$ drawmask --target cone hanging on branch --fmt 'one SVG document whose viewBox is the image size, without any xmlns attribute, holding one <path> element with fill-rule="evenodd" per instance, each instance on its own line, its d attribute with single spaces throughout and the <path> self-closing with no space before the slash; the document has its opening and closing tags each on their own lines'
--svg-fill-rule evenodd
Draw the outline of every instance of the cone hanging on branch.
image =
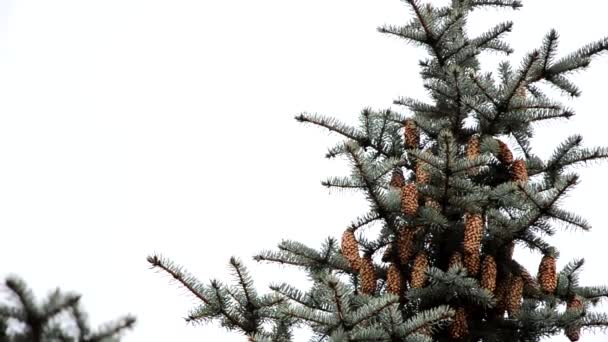
<svg viewBox="0 0 608 342">
<path fill-rule="evenodd" d="M 512 316 L 518 312 L 521 308 L 523 291 L 524 281 L 521 275 L 513 275 L 510 280 L 506 298 L 507 311 L 509 314 L 509 316 Z"/>
<path fill-rule="evenodd" d="M 397 242 L 397 246 L 398 256 L 401 264 L 405 265 L 409 262 L 411 257 L 413 253 L 414 237 L 415 237 L 416 231 L 413 227 L 404 227 L 398 231 Z"/>
<path fill-rule="evenodd" d="M 502 141 L 498 139 L 496 139 L 497 142 L 499 146 L 499 152 L 498 156 L 497 156 L 500 162 L 508 166 L 509 165 L 514 162 L 513 161 L 513 155 L 508 146 Z"/>
<path fill-rule="evenodd" d="M 465 252 L 473 253 L 474 252 L 479 252 L 480 245 L 483 235 L 484 223 L 483 218 L 481 214 L 476 214 L 466 213 L 465 216 L 464 239 L 464 248 Z"/>
<path fill-rule="evenodd" d="M 507 306 L 507 296 L 509 284 L 509 278 L 507 277 L 506 279 L 502 279 L 499 281 L 497 281 L 497 285 L 495 290 L 495 294 L 496 304 L 495 311 L 498 317 L 503 317 L 505 313 Z"/>
<path fill-rule="evenodd" d="M 580 338 L 580 332 L 581 328 L 579 324 L 574 323 L 565 328 L 565 333 L 567 337 L 568 337 L 570 341 L 578 341 Z M 583 304 L 579 296 L 575 295 L 568 301 L 566 311 L 577 311 L 583 309 Z"/>
<path fill-rule="evenodd" d="M 360 285 L 361 293 L 371 295 L 375 292 L 376 288 L 376 283 L 377 279 L 375 270 L 371 256 L 367 255 L 361 260 L 360 275 Z"/>
<path fill-rule="evenodd" d="M 528 180 L 528 173 L 525 161 L 521 159 L 517 159 L 512 163 L 511 168 L 511 176 L 513 181 L 517 182 L 526 183 Z"/>
<path fill-rule="evenodd" d="M 427 277 L 426 271 L 429 265 L 428 257 L 424 251 L 419 252 L 414 260 L 411 273 L 411 284 L 410 282 L 412 288 L 423 288 L 426 282 Z"/>
<path fill-rule="evenodd" d="M 435 200 L 430 197 L 426 197 L 425 200 L 424 206 L 430 208 L 437 209 L 435 210 L 440 210 L 440 204 Z"/>
<path fill-rule="evenodd" d="M 459 340 L 467 336 L 469 332 L 467 320 L 467 315 L 466 311 L 463 307 L 459 307 L 456 311 L 452 322 L 449 328 L 449 334 L 452 339 Z"/>
<path fill-rule="evenodd" d="M 430 180 L 430 174 L 427 170 L 426 165 L 423 161 L 419 160 L 416 163 L 415 168 L 416 182 L 419 184 L 428 184 Z"/>
<path fill-rule="evenodd" d="M 360 267 L 361 261 L 361 257 L 360 259 L 358 244 L 355 237 L 354 231 L 350 229 L 346 229 L 343 234 L 341 241 L 341 251 L 342 255 L 346 258 L 349 263 L 350 267 L 356 272 L 358 272 Z"/>
<path fill-rule="evenodd" d="M 469 140 L 466 147 L 466 154 L 468 159 L 472 159 L 477 158 L 480 154 L 480 142 L 478 137 L 476 136 L 472 136 Z M 475 169 L 471 169 L 466 172 L 470 175 L 475 175 L 478 171 L 476 167 Z"/>
<path fill-rule="evenodd" d="M 393 169 L 392 178 L 391 176 L 390 186 L 400 189 L 405 185 L 405 180 L 402 169 L 400 167 L 396 167 Z"/>
<path fill-rule="evenodd" d="M 481 287 L 491 292 L 494 292 L 496 288 L 497 266 L 494 257 L 490 255 L 485 255 L 481 267 Z"/>
<path fill-rule="evenodd" d="M 465 267 L 467 270 L 469 276 L 475 276 L 478 274 L 480 267 L 480 253 L 479 251 L 475 251 L 471 252 L 465 251 L 464 254 L 464 258 L 463 262 Z"/>
<path fill-rule="evenodd" d="M 538 280 L 541 288 L 545 293 L 552 294 L 555 292 L 557 285 L 556 260 L 554 254 L 548 254 L 544 255 L 539 266 L 538 275 Z"/>
<path fill-rule="evenodd" d="M 387 271 L 387 281 L 386 279 L 387 292 L 398 295 L 401 295 L 404 287 L 403 279 L 398 267 L 395 263 L 391 263 Z"/>
<path fill-rule="evenodd" d="M 401 204 L 403 213 L 409 216 L 415 216 L 417 212 L 418 208 L 418 190 L 415 183 L 409 183 L 402 187 L 401 198 Z"/>
<path fill-rule="evenodd" d="M 415 149 L 419 148 L 419 139 L 420 141 L 418 129 L 413 119 L 407 119 L 404 124 L 405 130 L 404 134 L 405 142 L 405 147 L 408 149 Z"/>
</svg>

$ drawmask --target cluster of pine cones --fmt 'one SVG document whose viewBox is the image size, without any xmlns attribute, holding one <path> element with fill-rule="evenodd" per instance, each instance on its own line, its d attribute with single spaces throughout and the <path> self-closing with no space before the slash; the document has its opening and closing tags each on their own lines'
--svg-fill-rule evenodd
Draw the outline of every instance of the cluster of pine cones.
<svg viewBox="0 0 608 342">
<path fill-rule="evenodd" d="M 522 273 L 499 277 L 496 256 L 488 254 L 481 256 L 481 245 L 485 230 L 485 221 L 483 213 L 464 213 L 464 237 L 461 251 L 455 251 L 449 261 L 449 267 L 461 266 L 467 269 L 468 275 L 479 279 L 481 287 L 494 294 L 497 301 L 496 314 L 503 317 L 506 312 L 511 316 L 521 309 L 524 285 L 538 287 L 547 294 L 555 293 L 557 283 L 555 255 L 550 251 L 543 257 L 539 267 L 538 282 L 522 267 Z M 390 263 L 387 270 L 385 288 L 387 292 L 403 296 L 407 286 L 406 278 L 410 288 L 423 288 L 427 282 L 427 270 L 430 265 L 429 257 L 424 250 L 415 251 L 415 241 L 424 228 L 407 226 L 399 229 L 395 237 L 395 242 L 386 249 L 381 261 Z M 349 228 L 342 234 L 341 251 L 353 271 L 359 273 L 359 291 L 364 294 L 373 295 L 377 289 L 377 275 L 371 254 L 367 253 L 361 258 L 354 230 Z M 415 182 L 406 182 L 401 168 L 395 168 L 389 186 L 401 190 L 401 210 L 405 216 L 414 217 L 418 214 L 420 199 L 418 185 L 427 184 L 431 178 L 427 165 L 419 159 L 415 166 Z M 507 167 L 513 181 L 524 183 L 529 179 L 525 161 L 515 158 L 505 143 L 497 139 L 499 150 L 497 159 Z M 449 328 L 450 336 L 457 341 L 468 335 L 468 318 L 471 308 L 460 306 L 455 308 L 456 313 Z M 405 148 L 419 148 L 420 139 L 418 130 L 413 120 L 405 120 Z M 480 140 L 474 136 L 469 141 L 466 148 L 467 157 L 472 160 L 480 155 Z M 571 341 L 577 341 L 580 327 L 572 326 L 566 332 Z M 567 307 L 572 310 L 581 309 L 580 299 L 576 296 Z M 425 206 L 439 208 L 439 205 L 433 198 L 423 198 Z M 511 242 L 507 249 L 507 256 L 511 260 L 515 243 Z M 431 329 L 420 330 L 431 336 Z M 474 170 L 468 173 L 473 175 L 478 171 Z"/>
</svg>

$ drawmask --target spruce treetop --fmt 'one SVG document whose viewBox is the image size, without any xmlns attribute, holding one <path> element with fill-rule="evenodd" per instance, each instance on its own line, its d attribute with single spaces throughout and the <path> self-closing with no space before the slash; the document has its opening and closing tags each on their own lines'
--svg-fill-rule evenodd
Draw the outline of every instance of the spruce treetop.
<svg viewBox="0 0 608 342">
<path fill-rule="evenodd" d="M 426 49 L 428 57 L 420 61 L 421 76 L 432 101 L 426 102 L 404 96 L 393 101 L 404 111 L 363 109 L 357 126 L 349 126 L 333 118 L 311 113 L 298 114 L 295 120 L 328 129 L 345 139 L 328 150 L 327 158 L 344 158 L 351 164 L 351 175 L 327 178 L 322 184 L 326 187 L 364 192 L 370 209 L 347 226 L 340 241 L 328 237 L 319 250 L 288 240 L 282 241 L 276 251 L 262 251 L 254 260 L 298 267 L 308 273 L 313 285 L 305 291 L 287 283 L 272 284 L 270 295 L 258 295 L 244 266 L 236 258 L 230 261 L 237 285 L 227 285 L 215 280 L 206 286 L 171 262 L 157 255 L 147 258 L 151 265 L 168 273 L 203 302 L 189 320 L 218 320 L 223 326 L 246 335 L 250 341 L 293 341 L 294 328 L 303 325 L 312 329 L 315 341 L 536 341 L 563 333 L 572 341 L 578 340 L 582 331 L 608 327 L 608 315 L 590 310 L 608 295 L 607 286 L 583 286 L 577 281 L 584 259 L 571 261 L 558 271 L 559 246 L 552 246 L 545 237 L 556 234 L 560 225 L 586 232 L 591 225 L 571 208 L 562 207 L 561 201 L 575 186 L 580 178 L 570 167 L 608 158 L 608 148 L 583 148 L 581 135 L 573 135 L 554 148 L 554 152 L 546 161 L 534 154 L 531 141 L 536 123 L 549 120 L 568 120 L 575 112 L 543 92 L 543 83 L 557 89 L 567 96 L 580 96 L 580 90 L 568 77 L 573 73 L 587 68 L 593 58 L 608 50 L 608 37 L 565 55 L 557 54 L 558 33 L 550 29 L 537 49 L 527 53 L 517 67 L 504 60 L 495 73 L 483 71 L 478 58 L 483 52 L 513 53 L 504 38 L 514 25 L 510 22 L 500 23 L 475 38 L 467 35 L 466 24 L 470 12 L 490 7 L 518 10 L 523 4 L 516 0 L 454 0 L 446 7 L 416 0 L 404 0 L 413 18 L 403 26 L 384 25 L 378 30 Z M 538 270 L 528 270 L 512 256 L 517 245 L 542 255 Z M 368 227 L 379 227 L 379 233 L 371 234 Z"/>
</svg>

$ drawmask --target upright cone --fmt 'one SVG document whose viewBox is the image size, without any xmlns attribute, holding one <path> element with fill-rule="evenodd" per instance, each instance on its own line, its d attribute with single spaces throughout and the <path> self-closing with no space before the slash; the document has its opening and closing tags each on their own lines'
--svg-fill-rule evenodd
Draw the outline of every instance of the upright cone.
<svg viewBox="0 0 608 342">
<path fill-rule="evenodd" d="M 371 295 L 375 292 L 376 288 L 376 283 L 377 279 L 375 270 L 371 256 L 366 255 L 361 261 L 360 274 L 360 285 L 361 293 Z"/>
<path fill-rule="evenodd" d="M 409 183 L 402 187 L 401 198 L 401 204 L 403 213 L 409 216 L 415 216 L 417 212 L 418 208 L 418 190 L 415 183 Z"/>
<path fill-rule="evenodd" d="M 469 159 L 473 159 L 479 156 L 480 154 L 480 142 L 478 137 L 476 136 L 472 136 L 469 140 L 467 144 L 466 149 L 467 158 Z"/>
<path fill-rule="evenodd" d="M 405 142 L 405 147 L 409 149 L 414 149 L 419 148 L 419 134 L 418 129 L 415 122 L 411 119 L 407 119 L 405 122 L 405 130 L 404 134 Z"/>
<path fill-rule="evenodd" d="M 482 270 L 481 271 L 481 287 L 486 289 L 491 292 L 494 292 L 496 288 L 497 266 L 494 257 L 490 255 L 485 255 L 481 266 Z"/>
<path fill-rule="evenodd" d="M 456 309 L 455 315 L 451 324 L 449 327 L 449 332 L 451 339 L 459 340 L 467 336 L 469 332 L 468 330 L 468 326 L 466 310 L 462 307 L 458 307 L 460 308 Z"/>
<path fill-rule="evenodd" d="M 341 241 L 341 251 L 342 255 L 346 258 L 350 266 L 355 272 L 359 271 L 361 260 L 359 253 L 358 244 L 355 237 L 354 231 L 350 229 L 346 229 L 343 234 Z"/>
<path fill-rule="evenodd" d="M 557 285 L 556 260 L 554 256 L 548 254 L 543 257 L 539 266 L 538 276 L 538 280 L 541 288 L 545 293 L 552 294 L 555 292 Z"/>
<path fill-rule="evenodd" d="M 565 330 L 566 335 L 570 341 L 578 341 L 580 338 L 580 334 L 581 326 L 575 323 L 568 326 Z M 568 301 L 567 306 L 567 311 L 574 311 L 583 309 L 583 304 L 579 296 L 575 295 Z"/>
<path fill-rule="evenodd" d="M 401 295 L 404 287 L 403 281 L 401 273 L 399 269 L 395 263 L 391 263 L 387 271 L 387 279 L 386 284 L 387 288 L 387 292 L 398 295 Z"/>
<path fill-rule="evenodd" d="M 414 260 L 411 273 L 411 280 L 410 284 L 412 288 L 423 288 L 427 280 L 427 276 L 426 272 L 429 265 L 428 258 L 425 251 L 419 252 Z"/>
</svg>

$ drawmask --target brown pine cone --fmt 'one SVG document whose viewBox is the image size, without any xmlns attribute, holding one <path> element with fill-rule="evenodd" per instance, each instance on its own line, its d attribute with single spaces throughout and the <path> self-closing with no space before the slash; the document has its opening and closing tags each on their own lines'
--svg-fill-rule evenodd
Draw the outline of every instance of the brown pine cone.
<svg viewBox="0 0 608 342">
<path fill-rule="evenodd" d="M 408 149 L 415 149 L 419 148 L 419 141 L 420 139 L 418 129 L 415 122 L 411 119 L 407 119 L 405 122 L 405 130 L 404 134 L 405 142 L 405 147 Z"/>
<path fill-rule="evenodd" d="M 483 236 L 484 224 L 483 218 L 481 214 L 475 214 L 467 213 L 465 216 L 464 243 L 464 248 L 465 252 L 473 253 L 479 251 L 481 241 Z"/>
<path fill-rule="evenodd" d="M 462 254 L 459 252 L 454 252 L 451 256 L 449 260 L 448 268 L 452 268 L 458 266 L 460 266 L 460 268 L 463 264 L 462 258 Z"/>
<path fill-rule="evenodd" d="M 491 292 L 494 292 L 496 288 L 497 266 L 494 257 L 490 255 L 485 255 L 481 267 L 482 268 L 481 275 L 481 287 L 486 289 Z"/>
<path fill-rule="evenodd" d="M 507 305 L 507 296 L 509 284 L 509 276 L 504 279 L 500 279 L 500 281 L 497 281 L 497 284 L 495 292 L 496 304 L 495 310 L 498 317 L 504 317 Z"/>
<path fill-rule="evenodd" d="M 426 336 L 432 337 L 432 331 L 430 327 L 426 324 L 416 330 L 416 333 Z"/>
<path fill-rule="evenodd" d="M 513 162 L 513 155 L 508 146 L 502 141 L 498 139 L 496 139 L 499 145 L 499 152 L 498 156 L 497 156 L 500 162 L 508 166 L 509 165 Z"/>
<path fill-rule="evenodd" d="M 427 184 L 430 180 L 430 174 L 426 168 L 428 168 L 427 167 L 423 161 L 420 160 L 416 162 L 415 170 L 416 180 L 418 184 Z"/>
<path fill-rule="evenodd" d="M 513 181 L 518 182 L 524 183 L 528 181 L 528 173 L 525 161 L 520 159 L 517 159 L 512 163 L 511 168 L 511 176 Z"/>
<path fill-rule="evenodd" d="M 521 309 L 523 291 L 524 281 L 521 275 L 513 275 L 510 280 L 506 299 L 507 311 L 510 317 L 517 313 Z"/>
<path fill-rule="evenodd" d="M 367 255 L 362 259 L 360 270 L 360 287 L 361 293 L 371 295 L 375 292 L 376 288 L 376 274 L 375 270 L 371 256 Z"/>
<path fill-rule="evenodd" d="M 566 336 L 572 341 L 578 341 L 580 338 L 580 332 L 581 328 L 580 325 L 575 323 L 576 324 L 572 324 L 565 329 Z M 583 309 L 583 304 L 579 296 L 575 295 L 568 301 L 566 310 L 574 311 L 575 310 L 579 310 Z"/>
<path fill-rule="evenodd" d="M 359 253 L 358 244 L 355 237 L 354 230 L 348 229 L 343 232 L 341 243 L 341 251 L 342 255 L 346 258 L 349 264 L 353 271 L 358 272 L 360 267 L 361 259 Z"/>
<path fill-rule="evenodd" d="M 480 152 L 480 141 L 478 137 L 476 136 L 472 136 L 469 140 L 467 144 L 466 149 L 467 158 L 469 159 L 473 159 L 479 156 Z"/>
<path fill-rule="evenodd" d="M 395 263 L 391 263 L 387 271 L 387 281 L 386 279 L 387 292 L 398 295 L 401 295 L 402 291 L 404 287 L 402 276 L 397 265 Z"/>
<path fill-rule="evenodd" d="M 534 288 L 538 288 L 538 284 L 534 277 L 530 274 L 528 270 L 526 270 L 522 265 L 521 267 L 521 275 L 524 281 L 524 285 L 527 286 L 533 287 Z"/>
<path fill-rule="evenodd" d="M 397 252 L 399 260 L 401 264 L 405 265 L 409 262 L 413 253 L 414 239 L 417 230 L 412 227 L 404 227 L 398 231 L 397 238 Z"/>
<path fill-rule="evenodd" d="M 396 167 L 393 169 L 392 178 L 391 176 L 390 186 L 401 189 L 405 184 L 405 180 L 402 169 L 400 167 Z"/>
<path fill-rule="evenodd" d="M 417 255 L 414 260 L 411 273 L 411 281 L 410 283 L 412 288 L 423 288 L 427 280 L 427 276 L 426 272 L 429 265 L 428 257 L 424 251 L 420 251 Z"/>
<path fill-rule="evenodd" d="M 544 255 L 539 266 L 538 275 L 538 280 L 541 288 L 545 293 L 552 294 L 555 292 L 557 285 L 556 260 L 554 255 L 548 254 Z"/>
<path fill-rule="evenodd" d="M 418 208 L 418 190 L 415 183 L 409 183 L 402 187 L 401 198 L 401 204 L 403 213 L 409 216 L 415 216 L 417 212 Z"/>
<path fill-rule="evenodd" d="M 459 307 L 456 311 L 452 322 L 449 327 L 449 334 L 452 339 L 459 340 L 467 336 L 469 332 L 468 330 L 467 315 L 466 311 L 463 307 Z"/>
<path fill-rule="evenodd" d="M 469 276 L 476 276 L 479 271 L 480 267 L 480 253 L 479 251 L 475 251 L 471 252 L 465 251 L 464 254 L 464 260 L 463 260 L 465 268 L 466 268 Z"/>
</svg>

